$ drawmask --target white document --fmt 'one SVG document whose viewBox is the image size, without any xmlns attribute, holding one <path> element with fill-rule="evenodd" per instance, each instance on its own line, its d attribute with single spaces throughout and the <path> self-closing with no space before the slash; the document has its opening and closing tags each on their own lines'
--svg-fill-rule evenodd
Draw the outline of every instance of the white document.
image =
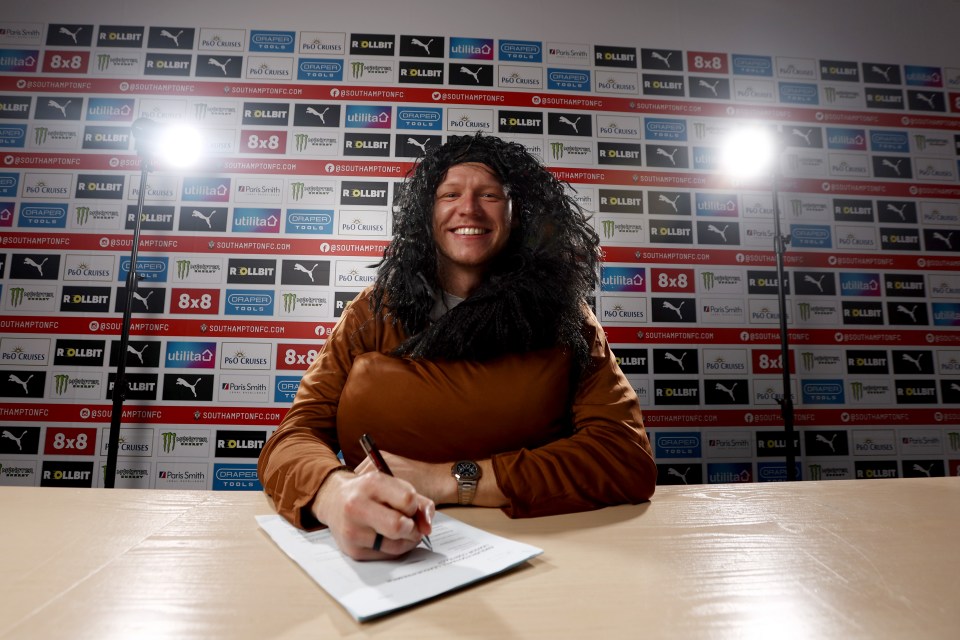
<svg viewBox="0 0 960 640">
<path fill-rule="evenodd" d="M 421 546 L 397 560 L 357 562 L 341 553 L 328 529 L 310 532 L 298 529 L 278 515 L 256 516 L 259 526 L 264 529 L 277 545 L 357 620 L 364 621 L 462 587 L 506 570 L 542 553 L 542 549 L 494 535 L 461 522 L 442 513 L 435 513 L 431 537 L 433 552 Z"/>
</svg>

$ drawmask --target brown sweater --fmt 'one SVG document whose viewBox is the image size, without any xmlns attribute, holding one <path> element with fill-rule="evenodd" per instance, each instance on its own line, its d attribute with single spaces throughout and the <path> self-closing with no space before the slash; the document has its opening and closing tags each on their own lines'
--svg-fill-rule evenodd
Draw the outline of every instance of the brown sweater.
<svg viewBox="0 0 960 640">
<path fill-rule="evenodd" d="M 408 458 L 437 463 L 468 459 L 492 458 L 497 484 L 510 503 L 504 510 L 510 517 L 529 517 L 588 510 L 616 504 L 643 502 L 654 493 L 657 474 L 636 394 L 617 365 L 599 323 L 591 313 L 584 329 L 591 348 L 591 362 L 581 377 L 568 415 L 570 357 L 559 348 L 502 357 L 483 362 L 414 360 L 386 355 L 405 339 L 403 330 L 370 312 L 368 288 L 347 309 L 303 378 L 291 408 L 260 454 L 258 473 L 266 492 L 274 499 L 278 512 L 295 525 L 308 528 L 318 525 L 307 508 L 327 475 L 342 466 L 335 453 L 341 450 L 347 466 L 353 468 L 365 458 L 357 440 L 366 431 L 374 436 L 380 448 Z"/>
</svg>

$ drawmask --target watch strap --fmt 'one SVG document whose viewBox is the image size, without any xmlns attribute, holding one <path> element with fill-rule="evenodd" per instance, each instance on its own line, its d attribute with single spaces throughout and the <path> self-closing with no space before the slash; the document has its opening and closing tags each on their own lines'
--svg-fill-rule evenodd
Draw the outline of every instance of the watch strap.
<svg viewBox="0 0 960 640">
<path fill-rule="evenodd" d="M 478 480 L 474 479 L 468 480 L 457 479 L 458 504 L 463 505 L 471 505 L 475 498 L 478 486 Z"/>
</svg>

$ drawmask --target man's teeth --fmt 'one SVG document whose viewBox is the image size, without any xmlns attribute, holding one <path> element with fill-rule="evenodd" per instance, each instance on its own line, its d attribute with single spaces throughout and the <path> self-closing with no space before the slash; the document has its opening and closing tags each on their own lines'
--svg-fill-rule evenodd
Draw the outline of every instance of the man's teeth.
<svg viewBox="0 0 960 640">
<path fill-rule="evenodd" d="M 462 235 L 480 235 L 486 233 L 486 230 L 478 228 L 459 228 L 455 230 L 455 234 Z"/>
</svg>

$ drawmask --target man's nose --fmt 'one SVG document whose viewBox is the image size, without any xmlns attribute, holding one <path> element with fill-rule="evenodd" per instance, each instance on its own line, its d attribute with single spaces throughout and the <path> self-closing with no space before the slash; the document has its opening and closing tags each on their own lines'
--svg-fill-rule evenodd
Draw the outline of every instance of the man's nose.
<svg viewBox="0 0 960 640">
<path fill-rule="evenodd" d="M 465 193 L 461 198 L 459 203 L 458 212 L 462 215 L 474 215 L 480 211 L 480 198 L 478 194 Z"/>
</svg>

